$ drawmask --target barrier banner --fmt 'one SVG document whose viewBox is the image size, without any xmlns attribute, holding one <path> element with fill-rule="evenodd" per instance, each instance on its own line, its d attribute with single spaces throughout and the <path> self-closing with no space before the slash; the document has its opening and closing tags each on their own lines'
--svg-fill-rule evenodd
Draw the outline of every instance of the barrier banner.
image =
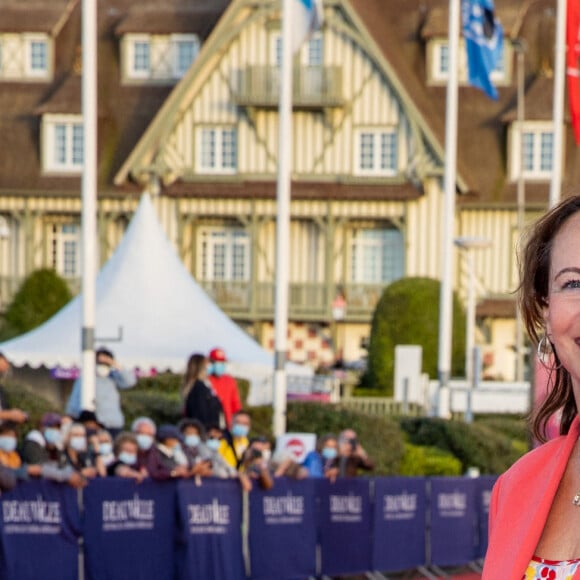
<svg viewBox="0 0 580 580">
<path fill-rule="evenodd" d="M 268 491 L 253 489 L 250 495 L 249 524 L 249 545 L 252 580 L 270 580 L 274 578 L 281 580 L 302 579 L 316 575 L 316 538 L 315 479 L 308 479 L 299 481 L 283 478 L 276 478 L 274 487 Z"/>
<path fill-rule="evenodd" d="M 376 478 L 374 492 L 374 522 L 372 570 L 383 571 L 394 571 L 417 568 L 426 564 L 426 546 L 425 542 L 426 516 L 426 478 L 394 477 L 392 478 Z"/>
<path fill-rule="evenodd" d="M 321 574 L 328 575 L 355 574 L 371 570 L 372 545 L 371 538 L 372 529 L 370 495 L 370 479 L 362 478 L 339 478 L 334 484 L 325 479 L 316 480 L 316 491 L 319 508 L 318 516 L 321 557 Z"/>
<path fill-rule="evenodd" d="M 499 476 L 481 476 L 475 480 L 477 489 L 476 496 L 478 520 L 479 524 L 478 529 L 479 534 L 476 554 L 476 558 L 484 559 L 486 553 L 488 544 L 488 538 L 489 512 L 492 489 Z"/>
<path fill-rule="evenodd" d="M 8 580 L 78 580 L 78 540 L 80 533 L 80 516 L 77 499 L 77 491 L 67 485 L 44 480 L 32 480 L 25 482 L 21 482 L 11 491 L 2 495 L 0 499 L 2 514 L 0 521 L 0 579 Z"/>
<path fill-rule="evenodd" d="M 85 569 L 88 580 L 124 580 L 131 578 L 142 580 L 172 577 L 174 565 L 175 495 L 175 486 L 173 482 L 157 482 L 150 479 L 137 483 L 130 479 L 110 477 L 91 481 L 83 491 L 84 507 Z"/>
<path fill-rule="evenodd" d="M 465 564 L 475 559 L 476 555 L 475 529 L 477 516 L 476 505 L 476 480 L 467 478 L 453 477 L 435 477 L 430 479 L 431 519 L 429 534 L 431 553 L 430 563 L 441 566 Z"/>
<path fill-rule="evenodd" d="M 193 480 L 178 481 L 177 490 L 179 539 L 177 553 L 177 578 L 181 580 L 243 580 L 245 576 L 242 554 L 242 494 L 238 480 L 204 479 L 199 487 Z M 158 576 L 163 579 L 168 576 Z"/>
</svg>

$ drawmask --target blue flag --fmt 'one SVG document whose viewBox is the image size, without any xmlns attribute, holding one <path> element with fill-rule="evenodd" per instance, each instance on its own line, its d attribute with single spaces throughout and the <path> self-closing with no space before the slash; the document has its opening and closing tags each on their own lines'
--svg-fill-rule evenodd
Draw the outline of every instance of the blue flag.
<svg viewBox="0 0 580 580">
<path fill-rule="evenodd" d="M 498 99 L 498 93 L 490 78 L 491 73 L 501 61 L 503 54 L 503 30 L 501 25 L 494 15 L 494 7 L 493 0 L 462 0 L 462 14 L 463 32 L 466 45 L 468 68 L 468 80 L 469 84 L 482 90 L 490 97 L 494 99 Z"/>
</svg>

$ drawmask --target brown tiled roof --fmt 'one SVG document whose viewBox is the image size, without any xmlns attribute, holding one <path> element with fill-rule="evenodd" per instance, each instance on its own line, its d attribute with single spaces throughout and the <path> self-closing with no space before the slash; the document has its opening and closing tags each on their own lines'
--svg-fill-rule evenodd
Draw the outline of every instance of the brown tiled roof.
<svg viewBox="0 0 580 580">
<path fill-rule="evenodd" d="M 0 32 L 5 33 L 28 32 L 51 33 L 59 23 L 66 11 L 67 4 L 69 4 L 69 0 L 53 0 L 49 3 L 38 0 L 31 1 L 21 0 L 17 2 L 13 0 L 2 0 L 0 3 Z"/>
</svg>

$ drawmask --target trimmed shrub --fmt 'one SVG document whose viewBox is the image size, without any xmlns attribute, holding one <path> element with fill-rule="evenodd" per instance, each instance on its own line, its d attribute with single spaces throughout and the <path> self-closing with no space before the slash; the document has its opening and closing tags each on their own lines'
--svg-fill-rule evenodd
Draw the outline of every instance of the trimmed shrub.
<svg viewBox="0 0 580 580">
<path fill-rule="evenodd" d="M 368 368 L 361 381 L 361 386 L 382 389 L 387 396 L 392 396 L 393 392 L 395 345 L 420 345 L 423 351 L 422 370 L 431 377 L 436 377 L 437 371 L 439 320 L 439 304 L 440 284 L 437 280 L 415 277 L 401 279 L 389 285 L 384 291 L 376 307 L 372 322 L 368 354 Z M 463 373 L 465 353 L 465 315 L 458 297 L 453 295 L 452 373 L 457 375 Z"/>
<path fill-rule="evenodd" d="M 407 433 L 409 442 L 415 445 L 436 447 L 455 456 L 461 463 L 463 473 L 471 466 L 479 468 L 482 474 L 495 474 L 503 472 L 515 462 L 521 455 L 520 451 L 513 445 L 510 438 L 482 424 L 474 423 L 469 425 L 461 422 L 432 418 L 406 418 L 401 420 L 401 427 Z"/>
<path fill-rule="evenodd" d="M 32 273 L 25 279 L 8 308 L 5 315 L 5 328 L 3 332 L 4 337 L 19 335 L 35 328 L 47 320 L 69 302 L 72 296 L 66 282 L 52 269 L 41 269 Z"/>
<path fill-rule="evenodd" d="M 344 409 L 337 405 L 313 403 L 293 402 L 288 404 L 287 415 L 287 426 L 289 432 L 314 432 L 319 436 L 329 432 L 337 434 L 344 429 L 351 428 L 356 431 L 360 442 L 375 463 L 374 475 L 393 475 L 399 473 L 401 462 L 404 452 L 403 438 L 400 430 L 396 422 L 388 418 L 371 416 L 353 411 Z"/>
<path fill-rule="evenodd" d="M 423 447 L 414 445 L 409 443 L 404 443 L 405 453 L 401 461 L 400 474 L 406 476 L 457 476 L 462 474 L 462 464 L 457 458 L 450 454 L 435 447 Z"/>
</svg>

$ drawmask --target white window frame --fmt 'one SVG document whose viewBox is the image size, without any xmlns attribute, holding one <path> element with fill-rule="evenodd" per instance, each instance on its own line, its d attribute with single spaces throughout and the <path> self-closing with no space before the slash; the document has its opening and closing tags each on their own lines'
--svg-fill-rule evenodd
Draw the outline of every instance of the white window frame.
<svg viewBox="0 0 580 580">
<path fill-rule="evenodd" d="M 227 227 L 207 226 L 199 229 L 200 258 L 200 271 L 201 279 L 205 281 L 230 282 L 249 282 L 251 273 L 251 250 L 250 237 L 247 231 L 242 228 L 234 227 Z M 223 272 L 220 272 L 216 260 L 216 251 L 219 246 L 223 246 Z M 241 273 L 235 270 L 240 265 L 236 263 L 236 251 L 241 251 L 242 258 Z"/>
<path fill-rule="evenodd" d="M 543 181 L 551 179 L 553 167 L 551 163 L 548 168 L 541 169 L 542 153 L 542 135 L 548 134 L 552 134 L 552 152 L 554 145 L 553 139 L 554 133 L 554 126 L 552 121 L 525 121 L 523 125 L 523 134 L 533 134 L 534 149 L 533 156 L 533 168 L 523 170 L 522 177 L 527 180 L 539 180 Z M 510 176 L 513 182 L 519 178 L 522 159 L 522 146 L 520 140 L 519 122 L 513 122 L 510 127 Z M 553 164 L 553 155 L 550 158 Z"/>
<path fill-rule="evenodd" d="M 24 74 L 26 78 L 35 79 L 45 79 L 49 78 L 51 70 L 51 47 L 48 35 L 38 33 L 40 34 L 23 34 L 24 66 Z M 39 43 L 44 46 L 45 56 L 45 66 L 41 69 L 32 68 L 33 62 L 32 48 L 35 43 Z"/>
<path fill-rule="evenodd" d="M 282 37 L 281 32 L 278 31 L 271 34 L 271 39 L 270 58 L 271 66 L 276 67 L 281 67 L 282 51 Z"/>
<path fill-rule="evenodd" d="M 304 66 L 317 67 L 323 66 L 324 62 L 324 37 L 321 31 L 315 31 L 303 45 L 300 50 L 301 62 Z M 314 62 L 310 59 L 312 55 L 311 50 L 313 43 L 320 43 L 320 60 Z"/>
<path fill-rule="evenodd" d="M 126 56 L 126 74 L 128 79 L 133 80 L 146 80 L 151 78 L 152 74 L 152 46 L 150 34 L 127 34 L 125 38 Z M 135 69 L 135 48 L 137 43 L 147 44 L 149 52 L 149 65 L 147 70 Z"/>
<path fill-rule="evenodd" d="M 203 127 L 199 127 L 197 131 L 197 161 L 196 165 L 199 174 L 224 174 L 229 175 L 236 174 L 238 170 L 238 136 L 237 127 L 233 126 L 207 126 Z M 234 149 L 235 162 L 233 167 L 224 165 L 224 138 L 226 132 L 232 132 L 234 137 Z M 205 160 L 207 152 L 205 148 L 204 136 L 208 134 L 208 132 L 212 132 L 215 138 L 213 156 L 215 160 L 214 165 L 207 164 Z"/>
<path fill-rule="evenodd" d="M 353 230 L 350 248 L 350 274 L 351 282 L 357 284 L 388 284 L 404 276 L 404 241 L 402 233 L 396 227 L 388 227 L 374 228 L 366 227 Z M 371 251 L 377 249 L 378 269 L 377 275 L 368 277 L 366 251 Z M 388 272 L 385 266 L 385 260 L 391 261 L 395 260 L 399 261 L 400 271 Z M 389 236 L 391 232 L 399 236 L 399 253 L 395 255 L 394 240 L 390 240 Z M 390 269 L 395 271 L 397 264 Z M 392 255 L 385 255 L 391 250 Z"/>
<path fill-rule="evenodd" d="M 61 223 L 52 225 L 52 248 L 53 266 L 58 273 L 65 278 L 78 278 L 81 274 L 81 229 L 80 224 L 73 222 Z M 72 270 L 67 269 L 71 263 L 67 258 L 67 253 L 72 248 L 73 253 Z"/>
<path fill-rule="evenodd" d="M 448 39 L 437 38 L 430 41 L 430 62 L 431 80 L 436 83 L 443 83 L 447 81 L 448 77 L 448 70 L 443 70 L 441 66 L 442 56 L 446 50 L 448 55 Z M 503 57 L 501 63 L 502 67 L 491 72 L 490 78 L 494 85 L 506 85 L 508 82 L 508 72 L 506 66 L 511 55 L 511 47 L 508 42 L 504 42 Z M 468 68 L 466 46 L 465 41 L 462 37 L 459 42 L 458 57 L 458 82 L 463 85 L 466 85 L 468 81 Z"/>
<path fill-rule="evenodd" d="M 399 157 L 399 142 L 398 133 L 396 128 L 360 128 L 355 131 L 355 141 L 353 167 L 355 175 L 364 176 L 389 177 L 398 175 Z M 394 137 L 396 150 L 394 167 L 381 167 L 381 160 L 382 140 L 383 136 Z M 373 150 L 371 167 L 363 167 L 361 158 L 363 145 L 363 138 L 371 137 Z"/>
<path fill-rule="evenodd" d="M 199 38 L 197 34 L 172 34 L 171 39 L 172 65 L 172 70 L 174 78 L 177 79 L 182 78 L 187 72 L 197 57 L 201 46 Z M 193 56 L 191 61 L 185 70 L 181 70 L 178 57 L 179 55 L 178 45 L 188 43 L 192 43 L 193 47 Z"/>
<path fill-rule="evenodd" d="M 73 161 L 74 157 L 73 145 L 75 128 L 81 127 L 81 144 L 82 142 L 82 116 L 78 115 L 57 115 L 45 114 L 42 119 L 42 152 L 43 168 L 45 172 L 52 173 L 57 173 L 80 174 L 83 168 L 83 162 L 78 163 Z M 65 131 L 65 160 L 63 162 L 56 158 L 57 150 L 55 141 L 57 137 L 56 132 L 58 127 L 64 127 Z"/>
</svg>

